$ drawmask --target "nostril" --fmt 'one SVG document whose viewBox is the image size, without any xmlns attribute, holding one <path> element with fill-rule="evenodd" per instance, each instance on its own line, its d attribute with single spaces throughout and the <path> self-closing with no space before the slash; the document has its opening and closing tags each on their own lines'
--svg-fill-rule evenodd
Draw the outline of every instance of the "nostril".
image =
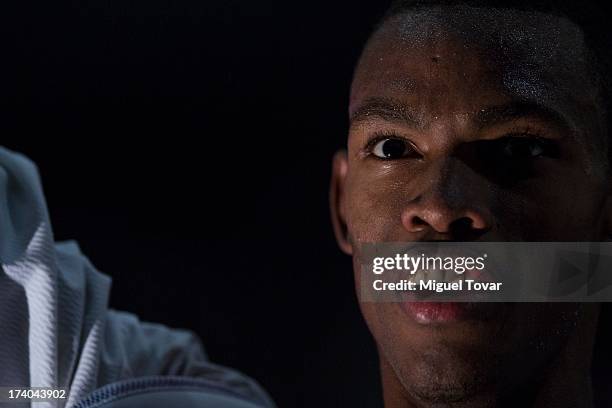
<svg viewBox="0 0 612 408">
<path fill-rule="evenodd" d="M 415 225 L 421 226 L 425 226 L 429 224 L 426 221 L 421 218 L 417 216 L 414 216 L 413 219 L 412 223 Z"/>
<path fill-rule="evenodd" d="M 470 241 L 476 239 L 480 236 L 485 233 L 487 229 L 482 226 L 478 221 L 470 217 L 463 217 L 456 220 L 450 225 L 450 229 L 451 233 L 455 239 L 463 241 Z"/>
<path fill-rule="evenodd" d="M 451 230 L 469 230 L 474 228 L 474 223 L 472 219 L 468 217 L 465 217 L 458 219 L 453 222 L 450 227 Z"/>
<path fill-rule="evenodd" d="M 434 201 L 429 200 L 428 202 L 421 202 L 411 203 L 404 210 L 401 215 L 401 221 L 405 230 L 411 233 L 417 233 L 421 234 L 425 231 L 440 234 L 445 234 L 456 238 L 463 237 L 467 238 L 480 236 L 488 231 L 490 227 L 490 223 L 488 213 L 472 208 L 454 208 L 448 205 L 448 203 L 442 200 Z"/>
<path fill-rule="evenodd" d="M 423 219 L 418 216 L 415 215 L 411 217 L 410 222 L 410 227 L 411 231 L 416 232 L 421 231 L 426 228 L 429 224 Z"/>
</svg>

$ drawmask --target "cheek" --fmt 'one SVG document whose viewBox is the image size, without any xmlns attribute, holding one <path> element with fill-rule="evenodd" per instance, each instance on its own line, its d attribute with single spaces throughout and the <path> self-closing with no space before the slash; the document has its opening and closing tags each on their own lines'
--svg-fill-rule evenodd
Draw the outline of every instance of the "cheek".
<svg viewBox="0 0 612 408">
<path fill-rule="evenodd" d="M 362 315 L 371 333 L 378 340 L 380 340 L 379 333 L 382 331 L 381 322 L 379 318 L 380 314 L 378 308 L 385 307 L 385 303 L 365 302 L 361 302 L 361 260 L 362 258 L 359 246 L 354 251 L 352 261 L 353 265 L 354 281 L 355 291 L 359 300 L 358 304 Z"/>
<path fill-rule="evenodd" d="M 547 179 L 547 182 L 535 183 L 520 193 L 520 206 L 522 235 L 524 240 L 531 241 L 569 241 L 600 240 L 599 234 L 605 201 L 605 188 L 603 184 L 592 178 L 585 177 L 579 178 L 567 173 L 567 177 Z"/>
<path fill-rule="evenodd" d="M 354 242 L 374 242 L 398 240 L 401 236 L 401 215 L 403 206 L 405 202 L 405 193 L 401 187 L 383 178 L 366 175 L 362 176 L 357 174 L 348 180 L 346 192 L 347 202 L 346 209 L 349 234 Z"/>
<path fill-rule="evenodd" d="M 376 340 L 378 345 L 383 345 L 387 342 L 389 338 L 393 337 L 391 328 L 398 327 L 396 323 L 404 319 L 396 315 L 399 310 L 396 304 L 392 303 L 376 302 L 361 302 L 361 290 L 360 286 L 361 276 L 361 265 L 360 261 L 361 257 L 359 250 L 354 253 L 353 260 L 354 282 L 356 291 L 359 301 L 359 307 L 362 315 L 370 332 Z"/>
</svg>

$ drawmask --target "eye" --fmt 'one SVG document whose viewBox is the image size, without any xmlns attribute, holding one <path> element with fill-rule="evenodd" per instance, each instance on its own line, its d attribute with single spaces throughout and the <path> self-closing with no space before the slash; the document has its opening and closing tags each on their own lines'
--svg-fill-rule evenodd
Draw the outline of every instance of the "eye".
<svg viewBox="0 0 612 408">
<path fill-rule="evenodd" d="M 530 159 L 543 156 L 554 157 L 557 155 L 556 145 L 552 141 L 537 137 L 522 137 L 508 136 L 499 140 L 502 155 L 507 158 L 518 159 Z"/>
<path fill-rule="evenodd" d="M 389 160 L 398 159 L 416 153 L 411 144 L 407 141 L 400 138 L 384 138 L 377 141 L 375 141 L 371 150 L 372 154 L 381 159 Z"/>
</svg>

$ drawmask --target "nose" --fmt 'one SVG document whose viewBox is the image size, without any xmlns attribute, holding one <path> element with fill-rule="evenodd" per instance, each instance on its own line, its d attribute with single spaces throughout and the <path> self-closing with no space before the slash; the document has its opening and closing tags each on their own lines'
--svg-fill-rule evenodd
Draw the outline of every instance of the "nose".
<svg viewBox="0 0 612 408">
<path fill-rule="evenodd" d="M 490 228 L 490 224 L 482 212 L 474 209 L 464 208 L 451 208 L 448 204 L 441 201 L 438 202 L 428 201 L 426 205 L 412 204 L 402 213 L 402 223 L 406 230 L 413 233 L 417 233 L 429 230 L 436 233 L 452 235 L 459 235 L 459 232 L 469 232 L 473 234 L 484 233 Z"/>
<path fill-rule="evenodd" d="M 406 204 L 401 215 L 401 221 L 404 229 L 411 233 L 419 234 L 422 239 L 439 239 L 442 235 L 445 239 L 462 240 L 470 240 L 474 239 L 490 230 L 493 224 L 492 216 L 486 202 L 487 189 L 476 189 L 477 184 L 459 174 L 460 169 L 455 169 L 439 176 L 419 195 Z"/>
</svg>

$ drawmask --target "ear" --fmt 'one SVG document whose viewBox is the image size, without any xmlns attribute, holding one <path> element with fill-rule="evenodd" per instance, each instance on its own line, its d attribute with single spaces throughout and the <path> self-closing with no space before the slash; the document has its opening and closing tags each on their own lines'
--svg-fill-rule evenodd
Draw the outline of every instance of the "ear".
<svg viewBox="0 0 612 408">
<path fill-rule="evenodd" d="M 347 153 L 344 149 L 339 151 L 334 155 L 333 160 L 330 188 L 330 208 L 333 228 L 337 242 L 342 251 L 350 255 L 353 251 L 352 246 L 348 237 L 348 231 L 346 222 L 345 201 L 345 189 L 346 177 L 348 169 L 348 164 Z"/>
</svg>

